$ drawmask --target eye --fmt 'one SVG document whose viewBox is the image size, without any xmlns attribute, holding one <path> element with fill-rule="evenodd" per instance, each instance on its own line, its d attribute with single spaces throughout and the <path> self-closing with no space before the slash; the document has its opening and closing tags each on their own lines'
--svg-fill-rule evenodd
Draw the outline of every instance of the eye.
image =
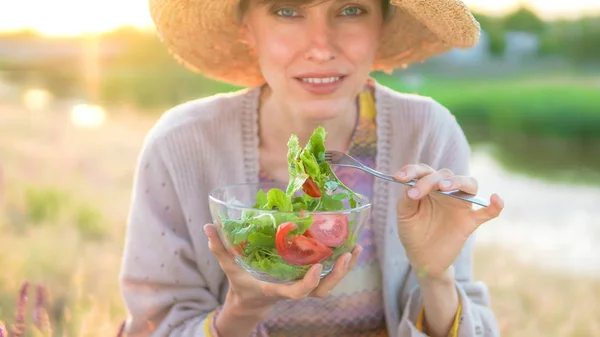
<svg viewBox="0 0 600 337">
<path fill-rule="evenodd" d="M 349 7 L 344 8 L 341 13 L 344 16 L 354 16 L 359 15 L 363 13 L 363 11 L 361 8 L 353 6 L 349 6 Z"/>
<path fill-rule="evenodd" d="M 297 14 L 293 9 L 287 8 L 283 8 L 276 11 L 276 13 L 277 15 L 285 17 L 292 17 L 297 15 Z"/>
</svg>

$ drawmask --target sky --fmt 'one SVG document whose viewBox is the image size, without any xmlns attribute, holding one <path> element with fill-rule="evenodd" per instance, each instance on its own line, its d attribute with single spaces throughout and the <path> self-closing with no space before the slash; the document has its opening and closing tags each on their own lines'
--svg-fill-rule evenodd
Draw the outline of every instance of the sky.
<svg viewBox="0 0 600 337">
<path fill-rule="evenodd" d="M 149 26 L 151 22 L 147 8 L 148 0 L 102 0 L 98 1 L 82 0 L 21 0 L 15 1 L 1 0 L 5 2 L 0 7 L 0 31 L 32 28 L 45 34 L 52 35 L 75 35 L 83 33 L 107 31 L 122 25 Z M 492 14 L 496 13 L 500 14 L 510 10 L 520 3 L 527 3 L 544 18 L 569 17 L 575 17 L 583 13 L 600 13 L 600 0 L 465 0 L 466 4 L 473 10 L 482 10 Z"/>
</svg>

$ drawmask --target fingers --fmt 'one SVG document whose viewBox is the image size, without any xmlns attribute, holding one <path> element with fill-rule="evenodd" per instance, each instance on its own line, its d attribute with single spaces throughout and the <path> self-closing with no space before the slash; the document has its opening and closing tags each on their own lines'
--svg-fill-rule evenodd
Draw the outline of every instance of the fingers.
<svg viewBox="0 0 600 337">
<path fill-rule="evenodd" d="M 227 272 L 228 270 L 237 265 L 234 260 L 225 247 L 222 242 L 217 232 L 217 230 L 213 224 L 206 224 L 204 227 L 205 234 L 206 234 L 209 240 L 208 246 L 211 251 L 216 257 L 219 261 L 223 270 Z"/>
<path fill-rule="evenodd" d="M 439 189 L 444 191 L 459 190 L 472 194 L 477 194 L 478 188 L 478 181 L 472 177 L 464 176 L 455 176 L 451 170 L 447 169 L 442 169 L 437 171 L 425 164 L 419 164 L 417 165 L 406 165 L 393 176 L 400 181 L 405 181 L 416 180 L 412 188 L 407 189 L 407 195 L 412 199 L 418 200 L 434 191 Z"/>
<path fill-rule="evenodd" d="M 478 183 L 476 179 L 472 177 L 464 176 L 450 176 L 440 181 L 437 186 L 440 190 L 445 191 L 460 190 L 473 195 L 477 194 L 478 188 Z"/>
<path fill-rule="evenodd" d="M 484 223 L 489 221 L 499 216 L 502 211 L 504 207 L 504 202 L 497 194 L 493 194 L 490 199 L 490 205 L 487 207 L 479 209 L 473 212 L 474 217 L 477 227 Z"/>
<path fill-rule="evenodd" d="M 315 264 L 309 268 L 303 279 L 289 285 L 268 284 L 264 285 L 269 288 L 265 293 L 273 293 L 277 296 L 283 298 L 288 298 L 298 300 L 304 299 L 318 286 L 321 279 L 321 273 L 324 267 L 320 264 Z"/>
<path fill-rule="evenodd" d="M 453 176 L 453 172 L 447 169 L 443 169 L 436 172 L 431 173 L 421 178 L 417 181 L 413 187 L 407 190 L 407 194 L 410 198 L 415 199 L 420 199 L 425 196 L 438 189 L 440 182 L 444 180 Z"/>
<path fill-rule="evenodd" d="M 393 176 L 400 181 L 406 182 L 414 179 L 418 179 L 422 177 L 435 172 L 435 170 L 429 166 L 425 164 L 417 164 L 413 165 L 407 165 L 402 168 Z"/>
<path fill-rule="evenodd" d="M 309 297 L 326 297 L 333 289 L 347 274 L 356 265 L 358 258 L 362 251 L 362 247 L 356 246 L 351 253 L 346 253 L 339 257 L 332 272 L 321 280 L 322 264 L 313 265 L 302 280 L 290 285 L 268 285 L 267 293 L 273 293 L 279 297 L 300 300 Z"/>
<path fill-rule="evenodd" d="M 363 250 L 362 246 L 356 245 L 352 252 L 352 258 L 349 265 L 347 269 L 348 272 L 354 268 L 358 261 L 358 259 L 362 253 L 364 251 Z"/>
<path fill-rule="evenodd" d="M 362 246 L 356 246 L 351 253 L 346 253 L 339 257 L 332 272 L 324 278 L 323 278 L 318 286 L 310 295 L 312 297 L 318 297 L 320 298 L 327 297 L 339 282 L 346 276 L 348 272 L 354 268 L 362 251 Z"/>
</svg>

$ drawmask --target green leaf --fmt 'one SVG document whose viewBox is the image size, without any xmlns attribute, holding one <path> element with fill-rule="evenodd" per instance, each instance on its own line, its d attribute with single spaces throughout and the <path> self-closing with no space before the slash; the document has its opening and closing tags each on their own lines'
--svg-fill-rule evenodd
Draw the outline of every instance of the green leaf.
<svg viewBox="0 0 600 337">
<path fill-rule="evenodd" d="M 329 191 L 333 191 L 337 189 L 340 185 L 340 184 L 338 181 L 334 180 L 329 180 L 325 182 L 325 186 Z"/>
<path fill-rule="evenodd" d="M 292 135 L 288 142 L 288 151 L 287 155 L 288 163 L 288 171 L 290 178 L 286 190 L 286 194 L 289 199 L 299 190 L 300 190 L 305 181 L 308 177 L 308 175 L 305 171 L 303 163 L 300 159 L 300 155 L 302 151 L 301 147 L 300 147 L 298 138 L 296 135 Z"/>
<path fill-rule="evenodd" d="M 297 136 L 295 135 L 291 135 L 287 145 L 288 145 L 288 155 L 287 153 L 288 164 L 291 166 L 296 160 L 299 156 L 299 155 L 302 150 L 302 149 L 299 144 L 299 140 Z"/>
<path fill-rule="evenodd" d="M 270 213 L 262 213 L 247 221 L 249 223 L 254 225 L 258 227 L 263 231 L 271 229 L 275 229 L 277 226 L 277 221 L 276 216 Z"/>
<path fill-rule="evenodd" d="M 253 207 L 260 209 L 265 209 L 268 202 L 267 195 L 261 188 L 257 193 L 256 198 L 256 205 Z"/>
<path fill-rule="evenodd" d="M 320 161 L 324 161 L 324 156 L 325 148 L 324 144 L 327 134 L 326 130 L 322 126 L 318 126 L 313 132 L 306 145 L 305 149 L 311 153 L 316 159 Z"/>
<path fill-rule="evenodd" d="M 288 198 L 292 196 L 298 191 L 302 188 L 302 186 L 306 180 L 309 176 L 305 173 L 301 173 L 303 174 L 299 174 L 296 176 L 291 178 L 288 184 L 288 186 L 285 193 Z"/>
<path fill-rule="evenodd" d="M 275 188 L 271 188 L 267 194 L 267 200 L 268 200 L 266 208 L 271 209 L 276 208 L 281 211 L 293 211 L 293 207 L 291 201 L 287 196 L 282 190 Z"/>
<path fill-rule="evenodd" d="M 244 220 L 240 219 L 240 220 L 227 219 L 225 216 L 221 215 L 222 222 L 222 226 L 223 230 L 226 234 L 230 234 L 239 227 L 244 225 Z"/>
<path fill-rule="evenodd" d="M 248 244 L 252 246 L 256 246 L 268 248 L 274 248 L 275 246 L 275 242 L 274 237 L 265 234 L 261 232 L 253 232 L 248 238 Z"/>
<path fill-rule="evenodd" d="M 321 206 L 322 210 L 327 211 L 331 211 L 340 210 L 344 208 L 341 200 L 337 200 L 335 199 L 331 196 L 327 195 L 323 195 L 321 199 L 322 199 L 322 203 Z"/>
<path fill-rule="evenodd" d="M 343 200 L 348 197 L 348 195 L 343 193 L 336 193 L 338 194 L 333 194 L 331 197 L 335 200 L 339 200 L 339 201 Z"/>
<path fill-rule="evenodd" d="M 301 152 L 300 158 L 305 169 L 307 174 L 312 177 L 315 182 L 323 184 L 322 179 L 318 179 L 319 181 L 315 180 L 315 178 L 321 178 L 321 171 L 319 165 L 316 160 L 316 159 L 311 152 L 305 150 Z"/>
<path fill-rule="evenodd" d="M 249 235 L 253 233 L 254 229 L 254 226 L 250 225 L 243 227 L 239 227 L 233 230 L 231 233 L 233 237 L 231 238 L 232 244 L 237 245 L 243 243 L 243 242 L 248 240 Z"/>
<path fill-rule="evenodd" d="M 297 229 L 290 232 L 291 234 L 296 235 L 301 235 L 305 233 L 312 224 L 314 219 L 313 220 L 313 216 L 306 216 L 308 217 L 298 218 L 293 221 L 296 225 Z"/>
</svg>

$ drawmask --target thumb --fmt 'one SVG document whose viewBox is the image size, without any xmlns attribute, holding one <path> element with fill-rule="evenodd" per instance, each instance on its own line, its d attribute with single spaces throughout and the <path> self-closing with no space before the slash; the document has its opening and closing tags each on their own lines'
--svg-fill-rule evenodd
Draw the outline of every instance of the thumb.
<svg viewBox="0 0 600 337">
<path fill-rule="evenodd" d="M 408 190 L 412 187 L 408 186 L 405 186 L 402 196 L 399 199 L 397 203 L 397 216 L 399 220 L 405 220 L 410 218 L 414 216 L 418 212 L 420 200 L 412 199 L 408 194 Z"/>
<path fill-rule="evenodd" d="M 224 269 L 229 263 L 235 263 L 232 257 L 224 245 L 220 237 L 214 224 L 206 224 L 204 227 L 205 234 L 207 235 L 209 241 L 208 244 L 209 248 L 219 261 Z"/>
</svg>

